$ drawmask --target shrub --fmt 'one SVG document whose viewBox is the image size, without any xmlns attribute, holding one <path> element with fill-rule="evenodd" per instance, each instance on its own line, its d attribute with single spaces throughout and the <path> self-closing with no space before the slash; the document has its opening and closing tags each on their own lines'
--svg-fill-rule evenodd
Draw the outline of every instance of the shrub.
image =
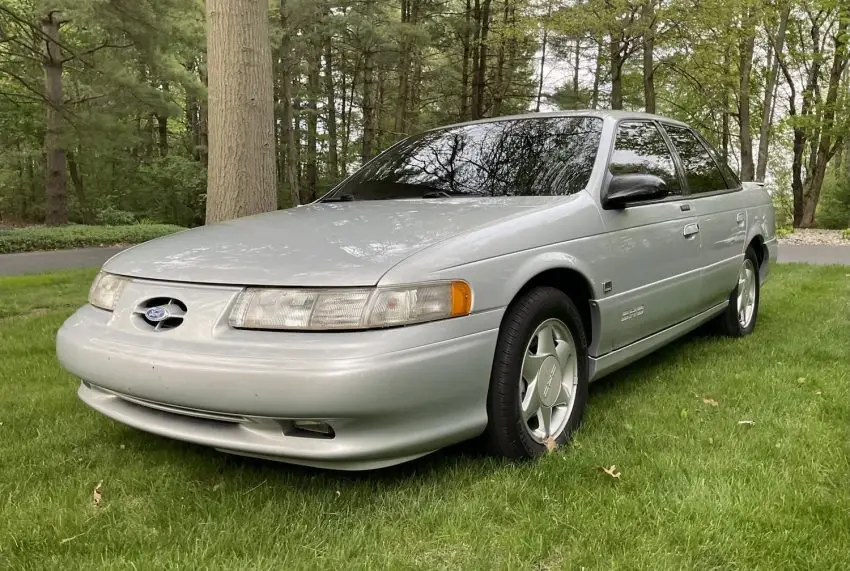
<svg viewBox="0 0 850 571">
<path fill-rule="evenodd" d="M 785 238 L 793 233 L 793 228 L 789 226 L 776 227 L 776 236 L 779 238 Z"/>
<path fill-rule="evenodd" d="M 846 229 L 842 230 L 841 235 L 842 239 L 846 240 L 850 240 L 850 227 Z"/>
<path fill-rule="evenodd" d="M 838 178 L 830 173 L 824 182 L 821 192 L 816 218 L 817 225 L 824 228 L 841 229 L 847 228 L 850 223 L 850 178 Z"/>
<path fill-rule="evenodd" d="M 34 226 L 22 228 L 12 228 L 0 232 L 0 254 L 44 250 L 56 250 L 72 248 L 106 246 L 121 244 L 136 244 L 182 230 L 180 226 L 157 224 L 137 225 L 121 226 L 97 226 L 71 225 L 59 227 Z"/>
</svg>

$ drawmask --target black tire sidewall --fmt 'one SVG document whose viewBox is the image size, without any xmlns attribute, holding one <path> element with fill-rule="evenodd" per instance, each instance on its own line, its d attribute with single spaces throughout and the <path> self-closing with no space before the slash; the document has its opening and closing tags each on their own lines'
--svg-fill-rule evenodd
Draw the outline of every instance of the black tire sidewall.
<svg viewBox="0 0 850 571">
<path fill-rule="evenodd" d="M 739 287 L 737 283 L 729 299 L 729 306 L 726 313 L 726 321 L 725 325 L 726 333 L 735 337 L 742 337 L 750 334 L 754 331 L 758 317 L 760 301 L 760 266 L 755 252 L 750 246 L 745 253 L 745 259 L 749 259 L 753 265 L 755 272 L 755 300 L 752 317 L 747 327 L 742 327 L 738 320 L 737 301 Z"/>
<path fill-rule="evenodd" d="M 570 298 L 560 290 L 550 287 L 537 287 L 528 291 L 510 305 L 501 324 L 491 375 L 487 406 L 488 412 L 487 436 L 492 450 L 506 456 L 516 458 L 538 456 L 547 448 L 530 437 L 520 416 L 519 381 L 525 350 L 532 334 L 539 324 L 547 319 L 556 318 L 562 321 L 569 329 L 576 347 L 576 365 L 578 369 L 578 380 L 574 404 L 566 426 L 555 442 L 559 445 L 565 444 L 580 424 L 587 399 L 589 377 L 586 336 L 579 312 Z"/>
</svg>

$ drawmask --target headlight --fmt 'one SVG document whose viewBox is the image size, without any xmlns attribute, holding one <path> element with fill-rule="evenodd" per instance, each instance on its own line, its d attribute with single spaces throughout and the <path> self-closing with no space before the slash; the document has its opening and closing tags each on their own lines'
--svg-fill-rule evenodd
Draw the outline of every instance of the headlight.
<svg viewBox="0 0 850 571">
<path fill-rule="evenodd" d="M 472 293 L 468 283 L 461 281 L 377 288 L 337 289 L 276 289 L 248 288 L 241 292 L 230 315 L 229 323 L 234 328 L 295 330 L 341 330 L 379 328 L 412 324 L 466 315 L 470 313 L 472 305 Z"/>
<path fill-rule="evenodd" d="M 122 277 L 102 272 L 97 274 L 90 289 L 88 299 L 89 303 L 94 306 L 109 311 L 113 310 L 128 280 Z"/>
</svg>

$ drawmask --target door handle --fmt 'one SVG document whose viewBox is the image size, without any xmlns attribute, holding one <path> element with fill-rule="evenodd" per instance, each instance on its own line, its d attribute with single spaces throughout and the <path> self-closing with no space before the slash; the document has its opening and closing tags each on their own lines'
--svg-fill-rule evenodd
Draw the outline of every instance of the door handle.
<svg viewBox="0 0 850 571">
<path fill-rule="evenodd" d="M 683 235 L 686 239 L 699 233 L 700 229 L 698 223 L 689 223 L 684 226 Z"/>
<path fill-rule="evenodd" d="M 736 216 L 736 221 L 738 225 L 743 225 L 745 221 L 745 215 L 743 212 L 739 212 Z"/>
</svg>

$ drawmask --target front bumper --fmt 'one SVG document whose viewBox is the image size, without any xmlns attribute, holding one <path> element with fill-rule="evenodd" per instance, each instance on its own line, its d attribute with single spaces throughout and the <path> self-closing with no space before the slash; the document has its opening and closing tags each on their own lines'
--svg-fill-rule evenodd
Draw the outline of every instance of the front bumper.
<svg viewBox="0 0 850 571">
<path fill-rule="evenodd" d="M 142 430 L 235 453 L 307 465 L 343 469 L 370 469 L 398 463 L 480 434 L 486 426 L 486 396 L 501 311 L 493 311 L 462 318 L 390 330 L 343 333 L 299 333 L 244 331 L 213 331 L 207 341 L 181 336 L 181 328 L 159 334 L 109 326 L 118 316 L 85 305 L 62 326 L 57 337 L 57 354 L 62 366 L 83 380 L 78 396 L 91 407 L 116 420 Z M 287 419 L 321 420 L 333 426 L 334 438 L 308 437 L 286 433 Z"/>
</svg>

